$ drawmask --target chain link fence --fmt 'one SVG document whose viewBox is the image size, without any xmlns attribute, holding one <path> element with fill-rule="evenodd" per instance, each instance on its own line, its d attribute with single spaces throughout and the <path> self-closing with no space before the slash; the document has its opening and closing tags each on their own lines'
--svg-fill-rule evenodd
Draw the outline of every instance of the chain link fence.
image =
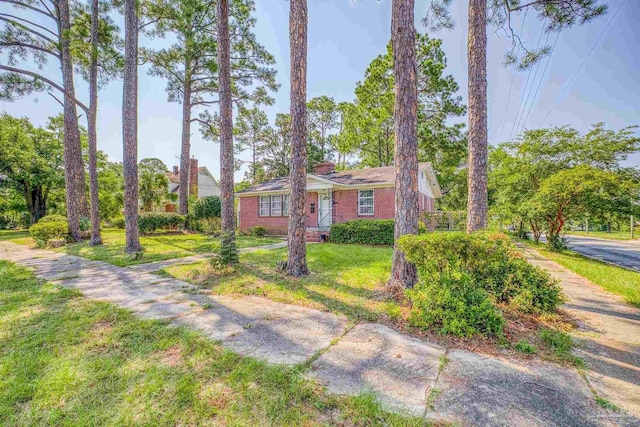
<svg viewBox="0 0 640 427">
<path fill-rule="evenodd" d="M 466 228 L 466 224 L 467 212 L 450 212 L 438 211 L 436 212 L 426 212 L 423 218 L 426 228 L 430 231 L 464 231 Z"/>
</svg>

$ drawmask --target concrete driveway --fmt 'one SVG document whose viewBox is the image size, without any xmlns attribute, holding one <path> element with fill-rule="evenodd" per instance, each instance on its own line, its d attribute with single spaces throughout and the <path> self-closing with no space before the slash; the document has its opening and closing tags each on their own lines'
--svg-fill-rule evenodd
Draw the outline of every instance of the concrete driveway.
<svg viewBox="0 0 640 427">
<path fill-rule="evenodd" d="M 640 272 L 640 241 L 626 241 L 608 240 L 584 236 L 567 235 L 567 239 L 571 249 L 579 253 L 604 261 L 616 264 Z"/>
</svg>

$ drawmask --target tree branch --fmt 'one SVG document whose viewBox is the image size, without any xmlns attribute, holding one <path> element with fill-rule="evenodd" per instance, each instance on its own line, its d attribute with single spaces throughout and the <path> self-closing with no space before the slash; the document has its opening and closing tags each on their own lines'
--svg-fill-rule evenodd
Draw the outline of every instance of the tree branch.
<svg viewBox="0 0 640 427">
<path fill-rule="evenodd" d="M 27 49 L 31 49 L 43 52 L 53 56 L 57 58 L 58 59 L 60 59 L 60 55 L 48 49 L 38 46 L 26 43 L 16 42 L 9 42 L 5 43 L 0 43 L 0 47 L 11 47 L 11 46 L 27 48 Z"/>
<path fill-rule="evenodd" d="M 4 21 L 11 22 L 11 20 L 22 21 L 28 24 L 41 29 L 48 32 L 57 38 L 58 34 L 44 26 L 35 23 L 23 18 L 10 14 L 0 13 L 0 17 L 4 16 L 5 17 Z M 48 38 L 39 34 L 39 33 L 34 31 L 22 24 L 15 22 L 14 25 L 19 25 L 20 27 L 30 31 L 35 34 L 47 39 L 53 43 L 55 42 Z"/>
<path fill-rule="evenodd" d="M 0 64 L 0 70 L 3 70 L 32 77 L 37 80 L 41 80 L 70 98 L 81 108 L 86 112 L 87 114 L 89 110 L 87 106 L 72 96 L 61 86 L 53 81 L 38 74 L 37 73 L 21 69 Z"/>
<path fill-rule="evenodd" d="M 8 3 L 13 4 L 17 6 L 32 10 L 50 18 L 55 20 L 55 16 L 47 11 L 44 11 L 38 8 L 31 5 L 27 4 L 14 0 L 0 0 L 0 2 Z"/>
</svg>

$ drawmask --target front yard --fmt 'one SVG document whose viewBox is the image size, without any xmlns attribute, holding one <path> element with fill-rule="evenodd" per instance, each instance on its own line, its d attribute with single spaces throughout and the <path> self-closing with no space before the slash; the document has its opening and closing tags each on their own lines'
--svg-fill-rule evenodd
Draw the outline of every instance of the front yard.
<svg viewBox="0 0 640 427">
<path fill-rule="evenodd" d="M 41 283 L 28 270 L 0 260 L 0 425 L 42 426 L 47 425 L 143 425 L 164 426 L 187 425 L 392 425 L 403 426 L 424 425 L 424 420 L 407 418 L 382 411 L 378 403 L 369 394 L 346 399 L 329 395 L 302 377 L 303 367 L 278 367 L 231 353 L 198 333 L 182 328 L 168 327 L 165 322 L 141 320 L 129 312 L 106 303 L 98 303 L 81 297 L 79 292 Z"/>
</svg>

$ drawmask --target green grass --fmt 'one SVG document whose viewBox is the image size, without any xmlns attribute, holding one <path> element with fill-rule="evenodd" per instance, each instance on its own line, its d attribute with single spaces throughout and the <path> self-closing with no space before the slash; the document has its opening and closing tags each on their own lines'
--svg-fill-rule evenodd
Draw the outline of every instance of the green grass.
<svg viewBox="0 0 640 427">
<path fill-rule="evenodd" d="M 542 329 L 539 335 L 542 342 L 550 352 L 551 359 L 560 362 L 570 363 L 578 367 L 584 367 L 584 361 L 580 358 L 573 355 L 572 351 L 575 346 L 575 344 L 572 337 L 565 332 L 549 329 Z"/>
<path fill-rule="evenodd" d="M 382 316 L 392 319 L 396 319 L 402 316 L 402 309 L 398 303 L 383 296 L 382 290 L 390 274 L 392 251 L 391 247 L 380 247 L 326 243 L 307 245 L 307 259 L 311 275 L 301 278 L 291 278 L 276 270 L 276 262 L 287 258 L 286 249 L 263 251 L 241 254 L 241 264 L 233 270 L 219 270 L 204 262 L 196 264 L 170 267 L 160 272 L 166 276 L 171 276 L 192 282 L 207 287 L 220 294 L 242 294 L 263 296 L 278 301 L 302 305 L 343 314 L 353 320 L 378 321 Z"/>
<path fill-rule="evenodd" d="M 621 268 L 586 257 L 571 251 L 565 251 L 561 253 L 557 253 L 546 250 L 543 245 L 535 245 L 530 242 L 525 242 L 530 246 L 534 247 L 538 252 L 570 270 L 575 273 L 584 277 L 608 291 L 623 297 L 625 301 L 637 307 L 640 307 L 640 273 Z"/>
<path fill-rule="evenodd" d="M 203 234 L 187 234 L 161 233 L 139 237 L 144 250 L 144 254 L 141 258 L 137 259 L 125 253 L 125 235 L 124 230 L 116 229 L 104 229 L 101 234 L 103 239 L 103 245 L 92 247 L 86 242 L 71 244 L 55 250 L 91 259 L 105 262 L 119 266 L 124 266 L 158 261 L 189 256 L 199 254 L 217 252 L 220 246 L 220 238 Z M 244 248 L 265 245 L 282 241 L 280 238 L 269 237 L 237 236 L 237 248 Z M 16 243 L 33 245 L 33 241 L 28 237 L 28 233 L 24 231 L 7 231 L 0 232 L 0 240 L 8 240 Z"/>
<path fill-rule="evenodd" d="M 118 426 L 140 425 L 157 426 L 193 425 L 288 425 L 292 426 L 339 425 L 424 425 L 423 419 L 406 418 L 385 412 L 371 395 L 342 398 L 327 395 L 320 387 L 302 377 L 302 367 L 279 367 L 233 354 L 198 333 L 182 328 L 169 327 L 163 322 L 138 319 L 130 313 L 109 304 L 93 302 L 84 298 L 77 292 L 38 282 L 28 270 L 0 260 L 0 425 L 13 426 L 85 425 Z"/>
<path fill-rule="evenodd" d="M 568 231 L 567 234 L 570 235 L 574 235 L 585 236 L 604 239 L 615 240 L 631 240 L 629 231 L 614 231 L 610 232 L 600 231 L 589 231 L 588 235 L 585 231 Z M 640 230 L 637 230 L 633 240 L 640 239 Z"/>
</svg>

